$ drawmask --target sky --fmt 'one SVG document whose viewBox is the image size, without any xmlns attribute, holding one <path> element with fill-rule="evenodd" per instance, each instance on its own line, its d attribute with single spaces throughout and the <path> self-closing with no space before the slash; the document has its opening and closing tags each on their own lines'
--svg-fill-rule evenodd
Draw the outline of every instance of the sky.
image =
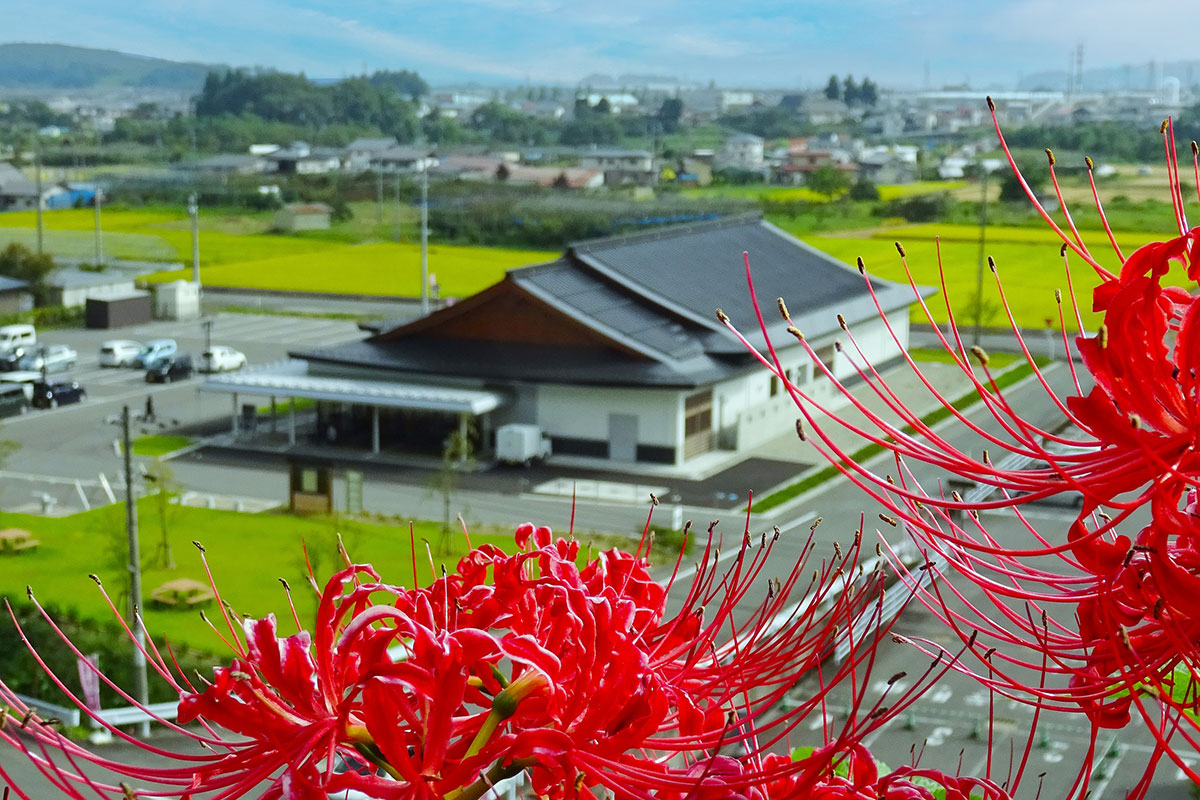
<svg viewBox="0 0 1200 800">
<path fill-rule="evenodd" d="M 1072 52 L 1082 43 L 1085 68 L 1194 58 L 1194 0 L 766 0 L 293 0 L 55 0 L 21 5 L 20 13 L 5 13 L 0 40 L 80 45 L 186 61 L 269 67 L 319 78 L 338 78 L 383 69 L 413 69 L 432 83 L 475 81 L 486 85 L 531 84 L 575 85 L 590 75 L 652 74 L 723 86 L 802 88 L 823 86 L 830 74 L 866 76 L 885 88 L 923 88 L 963 83 L 977 89 L 1012 87 L 1021 75 L 1066 68 Z M 2 7 L 22 0 L 0 0 Z"/>
</svg>

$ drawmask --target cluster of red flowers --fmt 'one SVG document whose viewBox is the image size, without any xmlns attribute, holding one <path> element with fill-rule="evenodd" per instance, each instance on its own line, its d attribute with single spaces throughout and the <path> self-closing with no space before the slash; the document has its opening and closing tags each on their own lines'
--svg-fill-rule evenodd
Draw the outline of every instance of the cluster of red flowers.
<svg viewBox="0 0 1200 800">
<path fill-rule="evenodd" d="M 610 795 L 623 800 L 1004 799 L 1006 792 L 985 778 L 951 776 L 915 764 L 882 773 L 863 743 L 866 735 L 906 709 L 946 669 L 971 670 L 932 642 L 913 642 L 936 658 L 914 687 L 867 708 L 862 684 L 887 623 L 880 619 L 881 571 L 859 576 L 862 530 L 851 546 L 821 560 L 809 543 L 782 580 L 766 573 L 778 531 L 752 538 L 748 520 L 729 566 L 721 568 L 713 530 L 682 597 L 669 599 L 681 563 L 665 583 L 652 579 L 644 552 L 607 551 L 579 566 L 579 544 L 528 524 L 517 529 L 514 555 L 490 546 L 474 547 L 450 575 L 412 589 L 383 582 L 373 567 L 348 563 L 319 593 L 314 631 L 280 636 L 273 616 L 236 625 L 225 615 L 234 660 L 202 685 L 193 685 L 152 648 L 144 655 L 180 695 L 178 723 L 163 722 L 211 751 L 194 757 L 162 753 L 163 767 L 111 763 L 40 723 L 1 682 L 0 701 L 26 718 L 0 717 L 0 738 L 23 751 L 68 798 L 137 792 L 86 777 L 85 761 L 157 787 L 154 795 L 321 799 L 353 788 L 377 798 L 473 800 L 516 773 L 527 773 L 537 795 L 554 799 Z M 1104 323 L 1073 343 L 1087 373 L 1068 360 L 1070 387 L 1058 393 L 1015 333 L 1035 377 L 1061 415 L 1062 426 L 1037 425 L 1005 400 L 979 348 L 967 348 L 954 322 L 941 341 L 993 417 L 986 426 L 945 404 L 986 449 L 981 457 L 952 442 L 905 407 L 873 369 L 843 323 L 858 374 L 893 414 L 877 415 L 842 386 L 842 394 L 870 424 L 850 423 L 790 381 L 767 336 L 768 352 L 758 356 L 793 396 L 814 446 L 871 495 L 942 564 L 949 592 L 892 565 L 915 596 L 963 637 L 986 687 L 1045 709 L 1082 711 L 1095 730 L 1126 725 L 1135 709 L 1159 742 L 1150 769 L 1165 753 L 1195 780 L 1200 778 L 1174 743 L 1179 737 L 1194 747 L 1200 732 L 1195 676 L 1200 668 L 1200 322 L 1192 294 L 1168 283 L 1177 268 L 1193 284 L 1200 273 L 1200 231 L 1187 228 L 1172 129 L 1163 127 L 1178 237 L 1124 254 L 1104 222 L 1121 270 L 1108 272 L 1085 245 L 1053 180 L 1066 223 L 1062 228 L 1028 195 L 1060 238 L 1075 324 L 1085 329 L 1070 286 L 1070 258 L 1082 259 L 1099 277 L 1092 304 Z M 1068 491 L 1084 497 L 1081 512 L 1062 532 L 1040 532 L 1019 513 L 1023 504 Z M 824 715 L 829 692 L 848 678 L 854 705 L 842 726 L 824 725 L 818 742 L 790 741 L 802 719 Z M 839 425 L 893 452 L 891 475 L 873 471 L 838 446 L 829 426 Z M 977 512 L 1014 507 L 1033 544 L 1016 550 L 991 537 Z M 909 467 L 917 461 L 986 489 L 969 496 L 921 487 Z M 960 576 L 983 590 L 991 603 L 972 606 L 952 584 Z M 829 381 L 837 381 L 779 303 L 784 320 Z M 832 644 L 850 636 L 851 656 L 839 665 L 825 660 Z M 781 711 L 780 701 L 812 673 L 813 689 Z M 906 354 L 908 366 L 936 396 L 934 385 Z M 1150 772 L 1132 794 L 1144 794 Z"/>
<path fill-rule="evenodd" d="M 1112 232 L 1092 180 L 1094 203 L 1121 269 L 1115 274 L 1105 269 L 1085 244 L 1066 205 L 1054 169 L 1054 155 L 1046 151 L 1065 226 L 1058 226 L 1028 187 L 995 124 L 1010 165 L 1035 207 L 1060 238 L 1067 285 L 1071 286 L 1070 257 L 1081 259 L 1098 277 L 1091 308 L 1104 317 L 1096 332 L 1088 336 L 1072 290 L 1069 294 L 1080 335 L 1073 341 L 1085 374 L 1069 358 L 1070 388 L 1058 394 L 1027 348 L 1005 300 L 1004 305 L 1017 343 L 1060 417 L 1058 425 L 1039 425 L 1008 403 L 993 379 L 986 351 L 965 345 L 946 298 L 950 333 L 937 332 L 943 346 L 974 387 L 993 420 L 984 426 L 944 403 L 983 454 L 971 453 L 922 421 L 900 403 L 864 356 L 844 322 L 849 347 L 838 345 L 893 415 L 876 414 L 839 383 L 791 322 L 782 299 L 779 304 L 789 333 L 803 342 L 817 366 L 868 423 L 852 422 L 794 385 L 787 384 L 818 450 L 870 495 L 884 503 L 909 532 L 947 564 L 946 575 L 968 578 L 991 599 L 990 608 L 979 608 L 909 581 L 925 603 L 965 639 L 988 669 L 977 677 L 990 687 L 1043 708 L 1083 711 L 1095 729 L 1125 726 L 1135 708 L 1159 743 L 1149 769 L 1166 754 L 1195 781 L 1200 776 L 1171 740 L 1178 737 L 1194 750 L 1198 734 L 1196 677 L 1200 668 L 1200 473 L 1200 303 L 1182 284 L 1194 287 L 1200 274 L 1200 229 L 1188 229 L 1172 127 L 1162 128 L 1178 237 L 1148 244 L 1125 257 Z M 1038 531 L 1020 514 L 1022 505 L 1072 491 L 1083 497 L 1079 516 L 1061 532 Z M 855 461 L 830 435 L 840 426 L 892 451 L 894 474 L 883 474 Z M 1035 545 L 1018 549 L 995 540 L 979 520 L 978 511 L 1013 507 Z M 944 488 L 928 492 L 912 476 L 914 462 L 983 488 L 968 498 Z M 788 379 L 771 346 L 758 358 L 784 382 Z M 1200 198 L 1200 147 L 1193 141 L 1194 171 Z M 907 364 L 933 394 L 935 387 L 910 357 Z M 1064 345 L 1069 353 L 1060 294 L 1056 292 Z M 916 291 L 902 245 L 897 244 L 902 263 Z M 1148 788 L 1149 771 L 1132 795 Z M 1132 537 L 1119 531 L 1130 525 L 1140 528 Z M 760 312 L 758 322 L 766 336 L 769 330 Z"/>
<path fill-rule="evenodd" d="M 379 798 L 480 798 L 495 784 L 524 770 L 539 797 L 595 797 L 598 790 L 619 798 L 826 798 L 925 797 L 929 785 L 942 785 L 950 798 L 1007 796 L 990 782 L 948 777 L 915 766 L 880 776 L 860 740 L 917 697 L 919 688 L 827 731 L 803 759 L 776 752 L 800 721 L 823 708 L 830 687 L 870 656 L 868 645 L 839 667 L 820 664 L 834 642 L 876 611 L 882 576 L 877 572 L 856 579 L 861 539 L 818 564 L 806 585 L 800 583 L 812 546 L 783 580 L 763 575 L 779 531 L 753 538 L 746 529 L 730 566 L 720 570 L 712 533 L 677 613 L 666 615 L 669 585 L 651 579 L 646 558 L 612 549 L 579 566 L 579 544 L 528 524 L 516 529 L 514 555 L 488 545 L 473 548 L 453 573 L 415 590 L 382 582 L 372 566 L 347 564 L 321 591 L 314 632 L 280 636 L 273 616 L 235 626 L 225 614 L 234 661 L 199 688 L 176 676 L 156 651 L 145 655 L 180 694 L 178 723 L 163 723 L 205 745 L 209 754 L 167 757 L 166 767 L 145 768 L 110 762 L 39 723 L 0 725 L 0 737 L 23 749 L 66 797 L 107 796 L 126 790 L 87 778 L 79 764 L 92 761 L 137 782 L 153 782 L 155 796 L 241 796 L 317 800 L 351 789 Z M 789 712 L 777 713 L 778 702 L 812 669 L 819 674 L 818 686 Z M 733 612 L 752 587 L 767 595 L 752 613 L 739 621 Z M 23 713 L 20 700 L 0 684 L 0 701 Z M 182 725 L 201 722 L 202 733 Z"/>
</svg>

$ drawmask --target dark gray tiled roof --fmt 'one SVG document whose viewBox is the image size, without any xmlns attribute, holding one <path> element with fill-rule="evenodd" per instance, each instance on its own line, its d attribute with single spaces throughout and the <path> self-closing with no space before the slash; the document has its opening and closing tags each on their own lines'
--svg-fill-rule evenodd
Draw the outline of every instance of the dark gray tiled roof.
<svg viewBox="0 0 1200 800">
<path fill-rule="evenodd" d="M 626 386 L 693 387 L 715 382 L 745 368 L 748 364 L 731 364 L 701 354 L 685 362 L 673 363 L 637 358 L 603 348 L 583 348 L 517 343 L 500 343 L 414 336 L 402 339 L 376 342 L 370 340 L 308 351 L 292 351 L 290 356 L 311 361 L 379 370 L 394 377 L 395 373 L 463 378 L 467 381 L 532 381 L 581 385 Z"/>
<path fill-rule="evenodd" d="M 703 344 L 708 352 L 739 352 L 742 348 L 716 319 L 715 309 L 722 308 L 754 344 L 762 344 L 745 275 L 743 253 L 748 253 L 756 292 L 768 322 L 782 331 L 774 301 L 785 297 L 798 325 L 811 339 L 836 332 L 838 312 L 850 323 L 876 317 L 877 311 L 861 274 L 761 219 L 744 217 L 670 228 L 629 237 L 617 237 L 573 244 L 568 252 L 595 273 L 621 285 L 655 305 L 717 333 Z M 907 307 L 913 300 L 910 288 L 874 279 L 873 285 L 885 312 Z"/>
<path fill-rule="evenodd" d="M 838 312 L 838 304 L 868 292 L 861 275 L 760 220 L 742 218 L 673 228 L 654 233 L 573 244 L 570 252 L 591 268 L 625 285 L 661 305 L 709 327 L 716 326 L 715 309 L 720 307 L 742 326 L 751 324 L 754 316 L 744 271 L 743 253 L 749 253 L 757 294 L 767 309 L 773 312 L 775 298 L 782 296 L 796 298 L 795 306 L 831 308 L 830 317 Z"/>
<path fill-rule="evenodd" d="M 509 270 L 508 281 L 613 342 L 612 349 L 469 341 L 394 328 L 387 338 L 292 354 L 296 357 L 386 371 L 496 381 L 537 381 L 586 385 L 703 386 L 757 366 L 741 342 L 716 319 L 715 308 L 722 307 L 756 347 L 764 346 L 745 280 L 742 252 L 749 252 L 758 296 L 778 347 L 796 347 L 776 312 L 775 298 L 786 297 L 795 322 L 810 340 L 829 339 L 838 331 L 838 313 L 850 324 L 877 317 L 878 311 L 861 274 L 758 218 L 740 218 L 670 228 L 639 235 L 576 243 L 556 262 Z M 914 301 L 909 287 L 873 279 L 872 285 L 885 313 L 907 308 Z"/>
</svg>

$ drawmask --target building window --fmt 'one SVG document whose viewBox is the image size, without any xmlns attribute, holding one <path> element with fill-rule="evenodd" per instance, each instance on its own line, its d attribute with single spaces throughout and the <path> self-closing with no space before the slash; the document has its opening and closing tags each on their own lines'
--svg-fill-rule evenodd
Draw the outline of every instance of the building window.
<svg viewBox="0 0 1200 800">
<path fill-rule="evenodd" d="M 816 353 L 820 360 L 829 370 L 832 373 L 834 369 L 835 351 L 834 345 L 830 344 L 817 350 Z"/>
<path fill-rule="evenodd" d="M 779 389 L 779 380 L 777 376 L 773 375 L 770 378 L 769 396 L 773 397 L 777 396 Z"/>
<path fill-rule="evenodd" d="M 684 458 L 687 459 L 711 450 L 714 442 L 712 427 L 713 423 L 713 399 L 712 390 L 685 397 L 684 408 Z"/>
</svg>

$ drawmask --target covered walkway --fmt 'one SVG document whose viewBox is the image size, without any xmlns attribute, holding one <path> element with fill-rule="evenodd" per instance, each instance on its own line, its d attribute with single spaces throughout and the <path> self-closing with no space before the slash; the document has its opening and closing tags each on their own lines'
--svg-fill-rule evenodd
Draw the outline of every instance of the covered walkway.
<svg viewBox="0 0 1200 800">
<path fill-rule="evenodd" d="M 257 406 L 240 404 L 245 397 L 265 397 L 270 399 L 271 432 L 277 428 L 279 398 L 287 398 L 287 432 L 289 446 L 297 444 L 297 398 L 368 410 L 370 417 L 370 451 L 377 455 L 381 448 L 381 409 L 456 415 L 460 426 L 465 427 L 469 418 L 483 416 L 504 404 L 505 396 L 492 391 L 397 382 L 309 375 L 307 362 L 291 360 L 258 368 L 212 376 L 200 386 L 202 391 L 227 393 L 232 397 L 231 433 L 235 439 L 257 419 Z M 318 413 L 318 425 L 332 442 L 338 439 L 341 418 L 331 415 L 327 418 Z"/>
</svg>

